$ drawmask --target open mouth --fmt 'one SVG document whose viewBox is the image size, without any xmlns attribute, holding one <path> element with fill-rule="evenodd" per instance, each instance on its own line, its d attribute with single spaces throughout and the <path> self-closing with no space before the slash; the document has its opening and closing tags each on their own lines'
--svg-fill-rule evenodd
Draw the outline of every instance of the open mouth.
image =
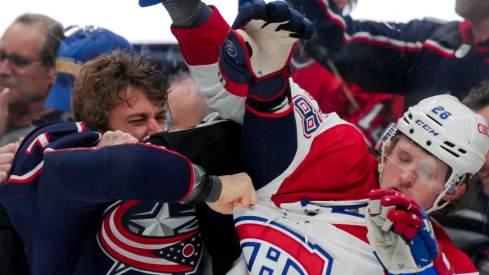
<svg viewBox="0 0 489 275">
<path fill-rule="evenodd" d="M 398 192 L 402 193 L 404 192 L 400 191 L 397 187 L 392 187 L 388 190 L 394 190 Z"/>
</svg>

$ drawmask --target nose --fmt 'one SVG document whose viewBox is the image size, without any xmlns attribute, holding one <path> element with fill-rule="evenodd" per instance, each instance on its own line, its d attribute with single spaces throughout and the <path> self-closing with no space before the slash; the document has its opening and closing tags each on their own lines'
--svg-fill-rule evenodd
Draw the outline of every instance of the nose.
<svg viewBox="0 0 489 275">
<path fill-rule="evenodd" d="M 416 179 L 413 173 L 407 171 L 403 171 L 400 176 L 401 183 L 401 187 L 408 188 L 412 186 Z"/>
<path fill-rule="evenodd" d="M 4 76 L 8 75 L 12 75 L 12 68 L 9 60 L 8 58 L 0 62 L 0 75 Z"/>
<path fill-rule="evenodd" d="M 149 119 L 148 122 L 148 135 L 150 135 L 161 132 L 164 132 L 164 124 L 160 124 L 154 119 Z"/>
</svg>

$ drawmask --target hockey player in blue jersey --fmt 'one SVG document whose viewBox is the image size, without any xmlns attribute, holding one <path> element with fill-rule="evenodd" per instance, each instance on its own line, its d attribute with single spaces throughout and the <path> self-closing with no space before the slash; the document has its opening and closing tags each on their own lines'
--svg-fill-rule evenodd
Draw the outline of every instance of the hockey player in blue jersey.
<svg viewBox="0 0 489 275">
<path fill-rule="evenodd" d="M 478 0 L 457 0 L 450 3 L 455 5 L 455 11 L 463 20 L 445 22 L 435 19 L 411 20 L 405 23 L 356 20 L 349 16 L 343 16 L 333 0 L 288 0 L 298 10 L 304 13 L 314 24 L 316 35 L 304 49 L 309 55 L 328 69 L 332 70 L 331 62 L 335 65 L 336 69 L 345 81 L 356 84 L 370 91 L 382 93 L 393 93 L 405 96 L 404 110 L 427 97 L 447 93 L 455 96 L 460 100 L 468 94 L 469 90 L 487 77 L 489 70 L 489 52 L 486 50 L 489 44 L 489 29 L 486 24 L 489 19 L 489 2 Z"/>
<path fill-rule="evenodd" d="M 186 157 L 158 146 L 137 142 L 147 135 L 164 130 L 167 122 L 165 82 L 162 74 L 149 65 L 146 59 L 115 52 L 84 65 L 75 84 L 72 106 L 75 118 L 89 123 L 53 123 L 37 129 L 25 138 L 14 160 L 8 182 L 0 186 L 0 199 L 5 206 L 26 247 L 26 252 L 33 274 L 171 274 L 202 274 L 204 261 L 202 239 L 193 208 L 190 204 L 207 201 L 212 208 L 227 213 L 234 206 L 246 206 L 257 201 L 248 176 L 244 174 L 217 177 L 209 175 L 200 167 L 191 163 Z M 116 130 L 123 130 L 133 135 L 125 134 Z"/>
</svg>

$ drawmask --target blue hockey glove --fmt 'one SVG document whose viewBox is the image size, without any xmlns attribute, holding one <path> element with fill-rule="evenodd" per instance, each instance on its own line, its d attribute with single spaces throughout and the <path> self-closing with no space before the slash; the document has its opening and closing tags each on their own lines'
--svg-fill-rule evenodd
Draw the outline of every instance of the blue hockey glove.
<svg viewBox="0 0 489 275">
<path fill-rule="evenodd" d="M 258 0 L 243 5 L 223 45 L 219 50 L 220 54 L 219 63 L 222 85 L 231 93 L 238 96 L 246 96 L 265 101 L 276 99 L 284 91 L 287 85 L 287 79 L 289 75 L 288 66 L 293 49 L 298 39 L 309 39 L 313 31 L 312 23 L 306 18 L 294 10 L 290 9 L 286 3 L 278 1 L 265 4 L 263 0 Z"/>
<path fill-rule="evenodd" d="M 139 0 L 139 3 L 140 7 L 146 7 L 162 3 L 166 1 L 167 0 Z M 182 0 L 170 0 L 175 2 L 179 2 Z"/>
<path fill-rule="evenodd" d="M 421 274 L 425 275 L 438 274 L 438 275 L 453 274 L 450 266 L 439 249 L 433 230 L 431 223 L 426 214 L 423 208 L 412 199 L 399 192 L 392 190 L 372 190 L 369 194 L 369 215 L 366 216 L 368 231 L 367 236 L 376 256 L 387 271 L 391 274 Z"/>
</svg>

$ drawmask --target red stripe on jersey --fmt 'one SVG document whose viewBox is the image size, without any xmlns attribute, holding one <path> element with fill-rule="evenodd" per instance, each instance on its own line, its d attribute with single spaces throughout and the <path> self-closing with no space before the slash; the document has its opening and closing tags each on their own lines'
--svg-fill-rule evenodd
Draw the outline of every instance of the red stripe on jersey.
<svg viewBox="0 0 489 275">
<path fill-rule="evenodd" d="M 284 111 L 277 113 L 266 113 L 257 111 L 252 108 L 248 105 L 246 101 L 245 100 L 245 105 L 246 109 L 247 109 L 254 114 L 260 117 L 275 118 L 279 118 L 285 116 L 290 113 L 293 109 L 293 104 L 292 104 Z"/>
<path fill-rule="evenodd" d="M 43 165 L 43 162 L 41 162 L 32 170 L 24 175 L 21 176 L 11 175 L 8 181 L 8 182 L 17 183 L 25 183 L 30 181 L 35 178 L 41 173 Z"/>
<path fill-rule="evenodd" d="M 338 224 L 333 224 L 333 226 L 337 227 L 337 228 L 346 232 L 363 241 L 368 244 L 369 242 L 367 236 L 367 234 L 368 230 L 366 226 L 358 225 Z"/>
<path fill-rule="evenodd" d="M 427 41 L 423 43 L 423 47 L 429 49 L 433 51 L 439 55 L 444 57 L 447 58 L 451 58 L 455 57 L 455 54 L 453 50 L 448 50 L 444 49 L 434 41 L 430 40 L 427 40 Z M 437 44 L 432 44 L 435 43 Z"/>
<path fill-rule="evenodd" d="M 30 155 L 32 152 L 34 145 L 37 144 L 41 149 L 42 150 L 49 144 L 51 143 L 51 139 L 49 138 L 48 133 L 43 133 L 36 137 L 36 139 L 31 142 L 31 143 L 25 152 L 26 154 Z"/>
<path fill-rule="evenodd" d="M 347 33 L 346 28 L 346 23 L 340 15 L 333 13 L 330 9 L 328 5 L 327 0 L 316 0 L 323 9 L 324 13 L 328 19 L 335 23 L 339 25 L 343 31 L 343 39 L 345 43 L 357 42 L 360 41 L 368 43 L 375 45 L 384 46 L 389 46 L 397 49 L 401 51 L 411 52 L 415 52 L 420 50 L 424 47 L 432 50 L 438 54 L 444 57 L 454 57 L 454 53 L 449 53 L 445 50 L 435 45 L 425 42 L 421 48 L 419 45 L 420 41 L 408 43 L 400 40 L 396 40 L 386 36 L 380 35 L 373 36 L 369 33 L 364 34 L 359 32 L 351 34 Z"/>
<path fill-rule="evenodd" d="M 76 123 L 78 128 L 79 128 L 79 132 L 85 132 L 86 130 L 86 123 L 82 122 L 78 122 Z"/>
</svg>

